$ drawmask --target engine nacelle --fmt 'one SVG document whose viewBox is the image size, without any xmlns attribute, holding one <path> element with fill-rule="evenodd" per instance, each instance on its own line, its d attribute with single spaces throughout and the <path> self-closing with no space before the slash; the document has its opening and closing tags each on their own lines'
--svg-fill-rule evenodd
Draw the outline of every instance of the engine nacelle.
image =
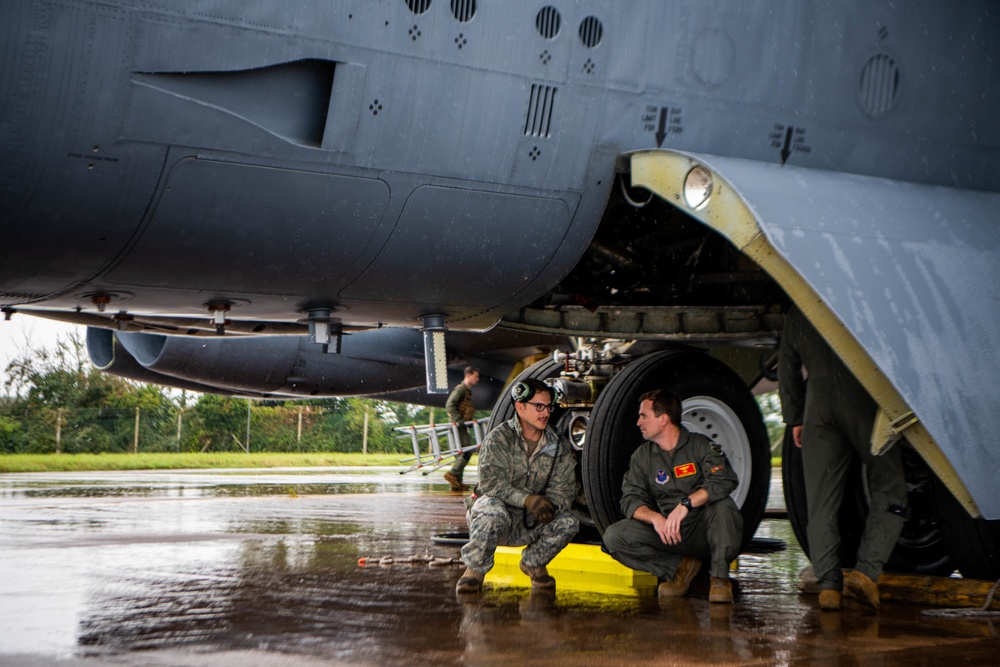
<svg viewBox="0 0 1000 667">
<path fill-rule="evenodd" d="M 199 392 L 256 397 L 366 396 L 429 405 L 443 405 L 447 396 L 426 394 L 422 335 L 417 329 L 379 329 L 344 335 L 340 354 L 326 353 L 307 336 L 191 337 L 117 331 L 91 327 L 87 331 L 87 347 L 92 362 L 102 370 L 125 378 Z M 464 366 L 471 363 L 480 369 L 481 381 L 476 390 L 478 405 L 489 406 L 495 401 L 517 361 L 557 342 L 553 337 L 499 330 L 482 334 L 448 333 L 447 343 L 450 354 L 449 387 L 460 383 Z"/>
</svg>

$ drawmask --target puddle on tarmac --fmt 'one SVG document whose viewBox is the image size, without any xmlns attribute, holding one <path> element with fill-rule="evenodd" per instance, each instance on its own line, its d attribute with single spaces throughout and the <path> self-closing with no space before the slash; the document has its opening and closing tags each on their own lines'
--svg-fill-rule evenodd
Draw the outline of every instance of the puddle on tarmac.
<svg viewBox="0 0 1000 667">
<path fill-rule="evenodd" d="M 171 474 L 168 479 L 117 488 L 105 478 L 106 495 L 88 495 L 94 484 L 36 480 L 30 486 L 6 480 L 0 500 L 0 569 L 7 581 L 0 616 L 0 663 L 11 664 L 17 656 L 34 655 L 47 664 L 59 659 L 83 659 L 120 664 L 243 664 L 282 659 L 351 665 L 421 664 L 472 665 L 762 664 L 934 664 L 934 655 L 975 657 L 1000 648 L 994 629 L 988 622 L 955 622 L 923 618 L 916 607 L 888 604 L 877 614 L 850 607 L 840 614 L 819 614 L 813 598 L 797 595 L 797 572 L 807 564 L 787 521 L 765 520 L 757 536 L 787 541 L 788 549 L 743 554 L 734 575 L 737 600 L 735 605 L 709 605 L 705 578 L 696 579 L 691 595 L 661 608 L 654 596 L 636 597 L 560 591 L 553 598 L 511 588 L 491 589 L 469 600 L 457 599 L 453 589 L 462 567 L 401 564 L 359 567 L 358 559 L 430 553 L 443 559 L 458 555 L 458 547 L 432 543 L 431 535 L 465 530 L 460 498 L 431 480 L 400 480 L 396 472 L 367 473 L 359 485 L 355 476 L 305 483 L 290 495 L 286 475 L 256 475 L 242 493 L 227 483 L 225 493 L 208 493 L 220 476 Z M 29 493 L 59 487 L 61 494 Z"/>
</svg>

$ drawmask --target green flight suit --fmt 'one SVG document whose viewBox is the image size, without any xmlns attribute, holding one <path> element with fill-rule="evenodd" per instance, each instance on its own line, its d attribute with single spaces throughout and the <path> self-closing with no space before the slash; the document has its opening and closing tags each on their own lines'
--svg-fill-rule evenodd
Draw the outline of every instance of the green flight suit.
<svg viewBox="0 0 1000 667">
<path fill-rule="evenodd" d="M 842 586 L 842 566 L 838 554 L 841 541 L 838 518 L 853 452 L 857 452 L 866 466 L 870 496 L 870 508 L 858 552 L 856 569 L 876 582 L 902 530 L 906 513 L 907 492 L 899 447 L 894 447 L 882 456 L 872 456 L 870 442 L 877 405 L 836 354 L 798 310 L 794 308 L 786 315 L 779 358 L 779 391 L 784 421 L 789 427 L 802 424 L 802 456 L 806 493 L 810 557 L 821 589 L 841 590 Z M 808 374 L 808 392 L 802 373 L 803 366 Z"/>
<path fill-rule="evenodd" d="M 621 510 L 627 518 L 610 525 L 603 535 L 605 547 L 615 559 L 634 569 L 649 571 L 663 580 L 671 580 L 684 555 L 710 559 L 710 575 L 728 579 L 730 563 L 738 556 L 743 536 L 743 517 L 729 494 L 738 486 L 738 478 L 721 449 L 704 435 L 692 433 L 681 427 L 677 446 L 669 453 L 652 442 L 644 442 L 633 454 L 622 485 Z M 632 518 L 641 505 L 667 516 L 683 499 L 702 487 L 710 496 L 707 504 L 691 509 L 680 525 L 681 543 L 674 545 L 664 544 L 652 525 Z"/>
</svg>

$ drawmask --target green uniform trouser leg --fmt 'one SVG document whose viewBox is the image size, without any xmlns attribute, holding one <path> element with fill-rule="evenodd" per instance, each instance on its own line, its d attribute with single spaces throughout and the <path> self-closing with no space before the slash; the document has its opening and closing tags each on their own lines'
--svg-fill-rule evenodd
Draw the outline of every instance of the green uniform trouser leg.
<svg viewBox="0 0 1000 667">
<path fill-rule="evenodd" d="M 900 514 L 906 506 L 907 494 L 900 452 L 896 447 L 883 456 L 875 457 L 870 453 L 870 438 L 876 407 L 871 398 L 853 379 L 840 376 L 835 379 L 810 380 L 804 422 L 802 456 L 808 508 L 807 532 L 811 560 L 821 589 L 841 590 L 842 586 L 840 547 L 839 514 L 851 461 L 855 450 L 865 464 L 871 497 L 870 507 L 857 557 L 857 569 L 875 581 L 880 574 L 899 536 L 904 520 Z M 848 411 L 835 406 L 851 406 Z"/>
<path fill-rule="evenodd" d="M 464 469 L 471 458 L 473 451 L 467 451 L 463 454 L 457 455 L 450 471 L 461 483 Z M 464 450 L 472 446 L 472 442 L 468 427 L 460 425 L 457 429 L 459 438 L 459 445 Z"/>
<path fill-rule="evenodd" d="M 859 549 L 856 569 L 876 582 L 901 533 L 905 519 L 899 512 L 906 512 L 907 492 L 901 454 L 897 446 L 882 456 L 874 457 L 868 452 L 865 458 L 869 488 L 871 492 L 871 505 Z"/>
<path fill-rule="evenodd" d="M 672 579 L 683 556 L 688 555 L 710 560 L 710 576 L 725 578 L 729 577 L 729 564 L 738 556 L 742 540 L 743 528 L 742 516 L 730 497 L 720 501 L 703 506 L 695 521 L 684 520 L 681 527 L 681 542 L 676 545 L 665 545 L 651 525 L 634 519 L 624 519 L 613 524 L 605 531 L 603 538 L 606 549 L 616 560 L 633 569 L 648 571 L 665 581 Z"/>
</svg>

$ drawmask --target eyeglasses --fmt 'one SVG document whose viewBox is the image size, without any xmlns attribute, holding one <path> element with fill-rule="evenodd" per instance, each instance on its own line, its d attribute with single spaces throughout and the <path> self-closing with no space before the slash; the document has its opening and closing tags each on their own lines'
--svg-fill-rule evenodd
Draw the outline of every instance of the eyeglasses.
<svg viewBox="0 0 1000 667">
<path fill-rule="evenodd" d="M 543 412 L 552 412 L 555 408 L 554 404 L 539 403 L 527 402 L 525 404 L 534 406 L 536 411 L 540 413 Z"/>
</svg>

